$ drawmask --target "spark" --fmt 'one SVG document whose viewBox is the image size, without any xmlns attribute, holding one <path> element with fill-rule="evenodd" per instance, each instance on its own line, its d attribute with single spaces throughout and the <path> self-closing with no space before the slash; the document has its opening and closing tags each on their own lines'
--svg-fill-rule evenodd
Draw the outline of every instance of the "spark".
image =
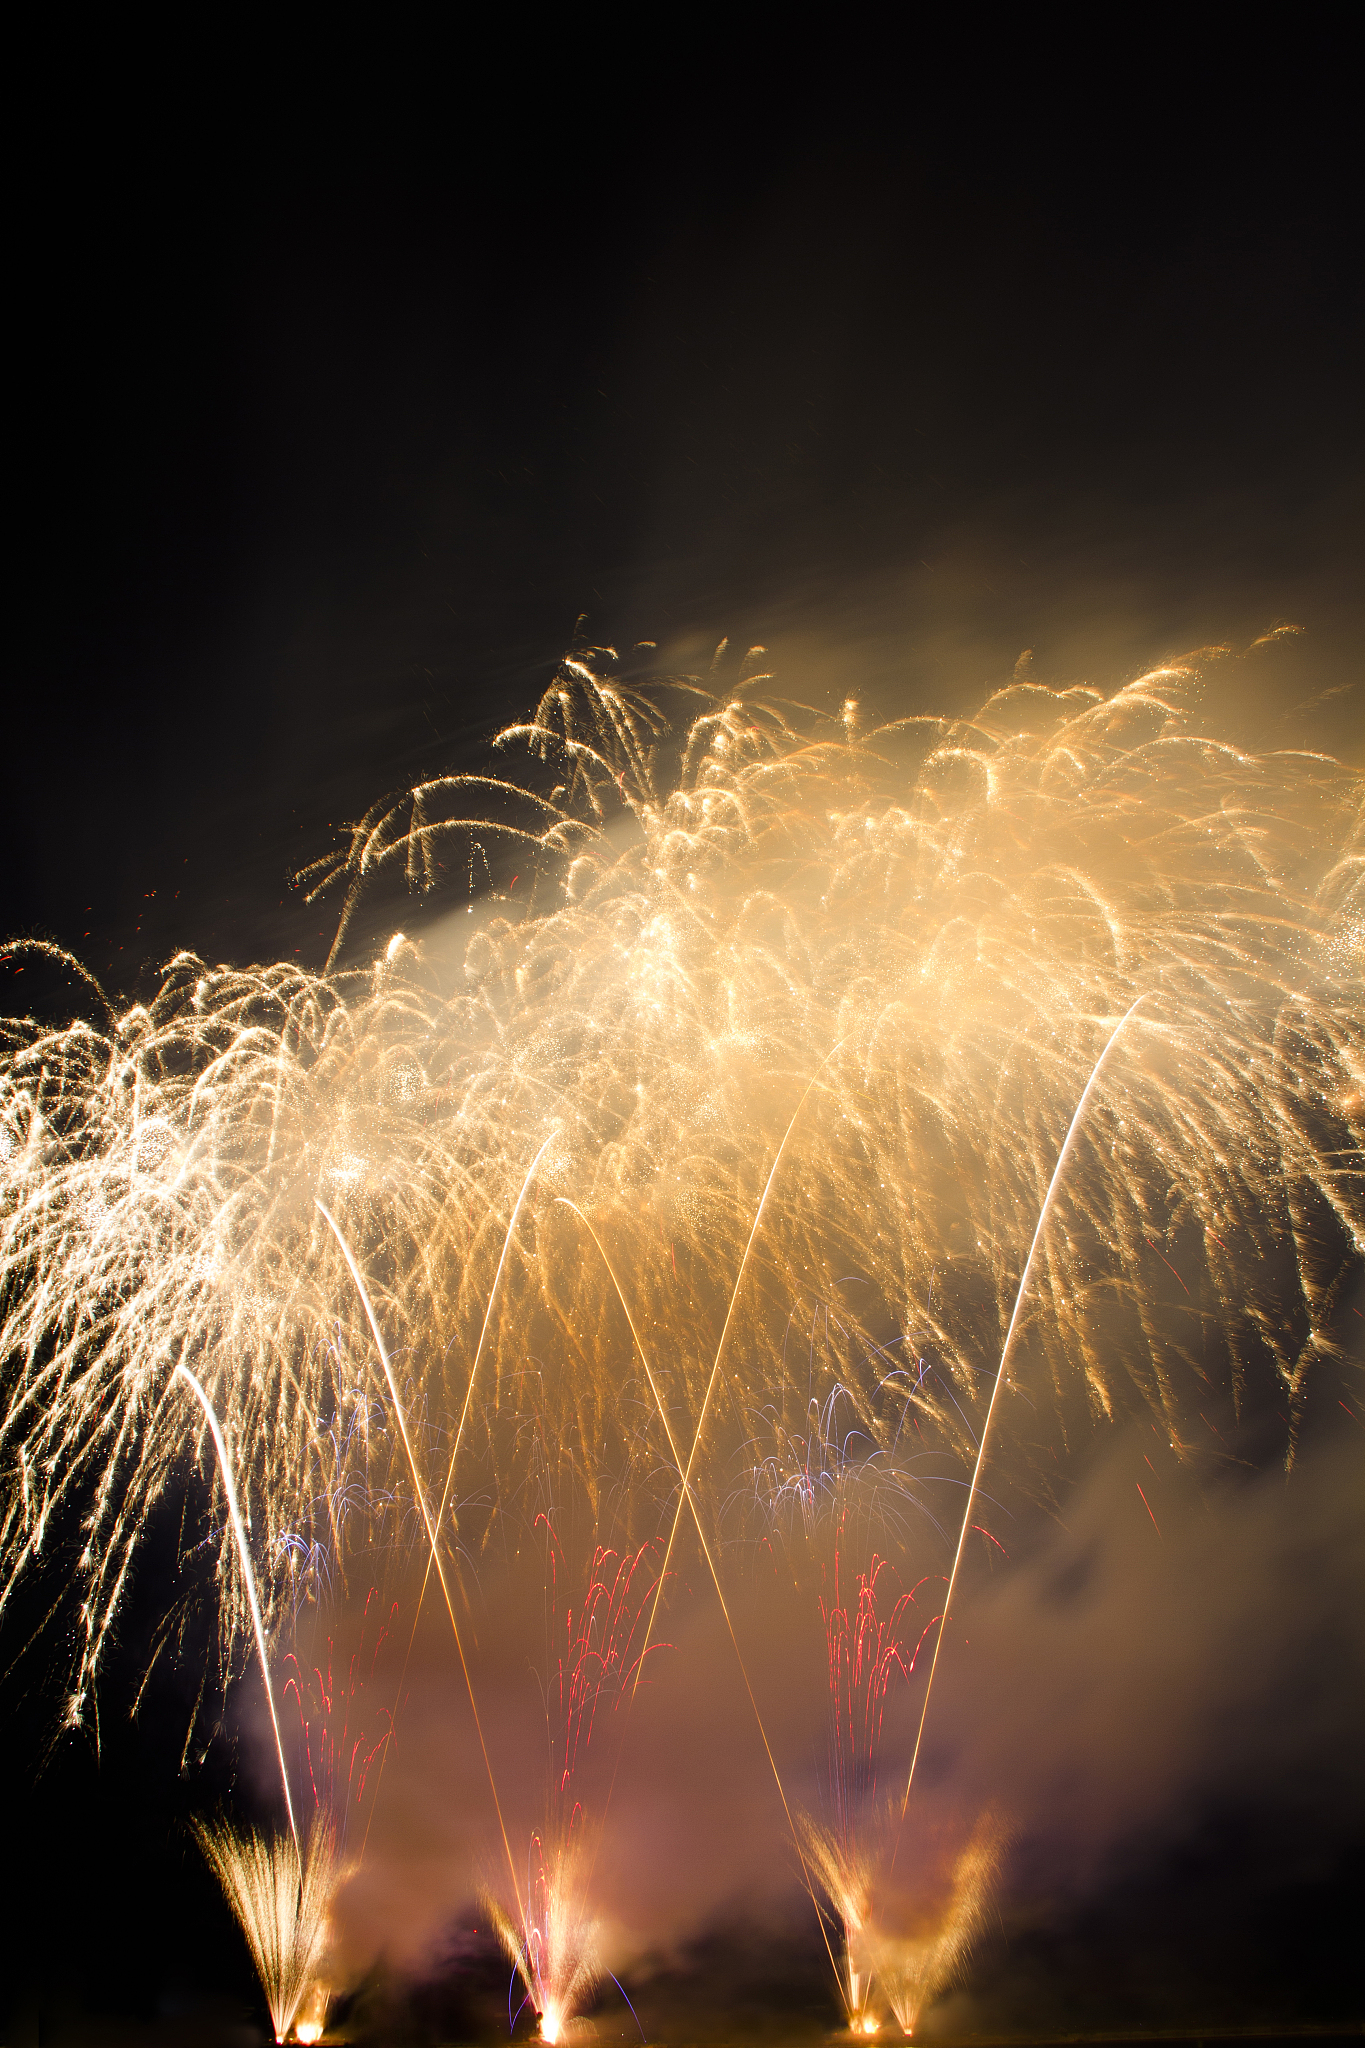
<svg viewBox="0 0 1365 2048">
<path fill-rule="evenodd" d="M 338 1240 L 366 1314 L 380 1358 L 411 1473 L 414 1493 L 421 1509 L 431 1561 L 437 1571 L 466 1689 L 509 1868 L 516 1876 L 506 1826 L 466 1653 L 458 1624 L 448 1578 L 409 1435 L 406 1418 L 393 1375 L 388 1353 L 361 1271 L 335 1219 L 320 1200 L 316 1204 Z"/>
<path fill-rule="evenodd" d="M 440 775 L 375 806 L 305 873 L 308 900 L 340 895 L 334 949 L 322 974 L 284 962 L 222 968 L 180 952 L 141 1000 L 118 999 L 59 947 L 17 940 L 4 953 L 34 1011 L 0 1021 L 0 1616 L 23 1582 L 71 1556 L 70 1719 L 90 1716 L 148 1517 L 213 1461 L 166 1388 L 174 1359 L 204 1408 L 231 1509 L 201 1540 L 187 1517 L 183 1582 L 217 1609 L 221 1685 L 254 1658 L 267 1678 L 310 1603 L 344 1605 L 388 1571 L 438 1574 L 477 1727 L 478 1645 L 456 1619 L 550 1507 L 618 1556 L 657 1541 L 664 1560 L 641 1630 L 650 1643 L 685 1518 L 694 1526 L 748 1686 L 732 1588 L 761 1557 L 809 1596 L 831 1528 L 858 1524 L 869 1554 L 952 1564 L 918 1712 L 921 1739 L 987 1457 L 1022 1497 L 1045 1494 L 1055 1450 L 1103 1421 L 1151 1420 L 1178 1459 L 1202 1457 L 1194 1417 L 1223 1453 L 1256 1386 L 1272 1389 L 1288 1460 L 1321 1362 L 1351 1354 L 1346 1307 L 1365 1258 L 1359 1162 L 1365 1099 L 1360 774 L 1317 754 L 1259 754 L 1213 726 L 1200 701 L 1204 653 L 1109 690 L 1011 683 L 969 718 L 830 716 L 773 696 L 766 674 L 631 680 L 609 649 L 575 649 L 529 716 L 496 738 L 508 775 Z M 434 892 L 444 864 L 470 878 L 471 913 L 362 947 L 360 905 L 386 874 Z M 1181 1283 L 1180 1335 L 1151 1291 L 1153 1250 Z M 40 970 L 68 991 L 55 1022 L 41 1000 Z M 520 1882 L 484 1746 L 514 1897 Z"/>
<path fill-rule="evenodd" d="M 335 1837 L 319 1816 L 303 1849 L 292 1838 L 269 1837 L 257 1831 L 235 1829 L 225 1822 L 194 1823 L 194 1834 L 244 1933 L 267 2000 L 277 2042 L 284 2042 L 301 2004 L 324 1941 L 327 1911 L 339 1874 Z"/>
<path fill-rule="evenodd" d="M 214 1409 L 202 1385 L 182 1360 L 176 1365 L 175 1376 L 185 1380 L 200 1403 L 213 1439 L 249 1604 L 256 1645 L 272 1726 L 290 1830 L 297 1853 L 301 1851 L 272 1684 L 263 1626 L 244 1525 L 239 1507 L 228 1448 Z"/>
<path fill-rule="evenodd" d="M 1020 1280 L 985 1415 L 929 1671 L 919 1723 L 901 1807 L 902 1824 L 908 1807 L 922 1744 L 941 1648 L 943 1643 L 980 1480 L 1000 1391 L 1005 1384 L 1010 1353 L 1036 1256 L 1049 1216 L 1053 1200 L 1071 1154 L 1073 1143 L 1099 1076 L 1127 1024 L 1146 998 L 1140 994 L 1116 1024 L 1091 1071 L 1071 1119 L 1046 1192 Z"/>
</svg>

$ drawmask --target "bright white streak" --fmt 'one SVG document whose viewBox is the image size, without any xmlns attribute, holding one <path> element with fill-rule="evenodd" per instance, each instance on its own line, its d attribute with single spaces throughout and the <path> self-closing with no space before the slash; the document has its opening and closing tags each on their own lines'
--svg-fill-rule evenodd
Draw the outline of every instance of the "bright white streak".
<svg viewBox="0 0 1365 2048">
<path fill-rule="evenodd" d="M 1135 1000 L 1117 1024 L 1096 1061 L 1072 1117 L 1044 1199 L 1017 1292 L 983 1428 L 936 1640 L 901 1811 L 903 1825 L 919 1756 L 939 1657 L 943 1642 L 987 1446 L 991 1423 L 1002 1386 L 1019 1316 L 1054 1195 L 1060 1181 L 1092 1091 L 1115 1044 L 1136 1010 L 1147 998 L 1146 991 Z M 899 1829 L 892 1855 L 893 1868 L 899 1841 Z"/>
<path fill-rule="evenodd" d="M 201 1405 L 213 1437 L 244 1578 L 281 1772 L 282 1783 L 291 1832 L 301 1861 L 302 1853 L 293 1807 L 270 1677 L 263 1627 L 246 1540 L 245 1529 L 239 1507 L 226 1443 L 215 1412 L 203 1386 L 187 1366 L 181 1361 L 175 1368 L 175 1375 L 185 1379 Z"/>
</svg>

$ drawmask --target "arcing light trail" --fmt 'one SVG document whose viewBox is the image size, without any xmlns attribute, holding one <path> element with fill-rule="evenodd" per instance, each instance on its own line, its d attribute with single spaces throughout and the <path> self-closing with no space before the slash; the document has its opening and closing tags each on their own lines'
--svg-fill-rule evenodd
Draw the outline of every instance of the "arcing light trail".
<svg viewBox="0 0 1365 2048">
<path fill-rule="evenodd" d="M 229 1453 L 215 1411 L 202 1385 L 182 1360 L 176 1365 L 175 1376 L 185 1380 L 199 1402 L 213 1438 L 251 1616 L 256 1646 L 279 1764 L 281 1784 L 290 1829 L 297 1856 L 302 1855 L 274 1696 L 264 1632 L 245 1530 L 238 1502 Z"/>
<path fill-rule="evenodd" d="M 420 1508 L 427 1538 L 430 1559 L 438 1574 L 474 1722 L 509 1870 L 515 1883 L 515 1869 L 502 1808 L 466 1654 L 437 1537 L 411 1443 L 406 1420 L 387 1351 L 362 1274 L 338 1224 L 320 1200 L 317 1205 L 337 1239 L 362 1302 L 379 1355 L 410 1470 L 414 1494 Z"/>
<path fill-rule="evenodd" d="M 539 1164 L 554 1137 L 553 1131 L 539 1149 L 526 1172 L 506 1230 L 502 1249 L 489 1294 L 478 1341 L 471 1366 L 464 1401 L 455 1433 L 445 1483 L 434 1521 L 434 1533 L 439 1536 L 454 1479 L 456 1464 L 482 1355 L 503 1272 L 525 1199 Z M 437 1560 L 434 1541 L 429 1547 L 421 1588 L 417 1599 L 408 1649 L 399 1683 L 400 1698 L 419 1624 L 432 1565 Z M 377 1323 L 353 1258 L 334 1220 L 328 1215 L 328 1220 L 345 1254 L 361 1295 L 376 1343 L 380 1343 Z M 498 1811 L 499 1825 L 506 1845 L 506 1832 L 492 1772 L 480 1725 L 479 1734 L 490 1785 Z M 452 1612 L 451 1619 L 477 1725 L 478 1716 L 468 1672 Z M 395 1700 L 395 1716 L 400 1702 Z M 370 1816 L 372 1822 L 374 1809 L 372 1804 Z M 367 1823 L 366 1838 L 368 1842 L 369 1827 Z"/>
<path fill-rule="evenodd" d="M 1093 1067 L 1070 1122 L 1046 1192 L 1020 1280 L 985 1415 L 938 1627 L 900 1812 L 902 1827 L 906 1816 L 923 1739 L 939 1658 L 951 1611 L 957 1581 L 1000 1391 L 1005 1384 L 1010 1352 L 1037 1250 L 1046 1226 L 1054 1194 L 1060 1182 L 1087 1105 L 1100 1074 L 1123 1031 L 1147 997 L 1139 995 L 1114 1028 Z M 891 1863 L 899 1844 L 899 1829 Z"/>
<path fill-rule="evenodd" d="M 497 1267 L 495 1271 L 469 1375 L 466 1393 L 454 1435 L 446 1479 L 436 1518 L 438 1532 L 448 1503 L 477 1377 L 507 1258 L 512 1245 L 523 1206 L 540 1163 L 558 1133 L 552 1130 L 538 1150 L 528 1167 L 510 1217 Z"/>
<path fill-rule="evenodd" d="M 60 978 L 67 1010 L 0 1022 L 0 1614 L 54 1556 L 74 1559 L 69 1719 L 87 1712 L 147 1519 L 207 1448 L 166 1395 L 172 1360 L 193 1360 L 198 1397 L 230 1444 L 240 1517 L 210 1531 L 223 1669 L 249 1644 L 263 1667 L 303 1604 L 356 1599 L 388 1573 L 437 1567 L 453 1628 L 461 1599 L 494 1601 L 542 1512 L 591 1550 L 674 1546 L 690 1514 L 729 1624 L 735 1587 L 780 1553 L 784 1583 L 810 1596 L 834 1506 L 911 1580 L 955 1557 L 919 1717 L 921 1734 L 987 1455 L 1016 1496 L 1046 1496 L 1050 1469 L 1005 1426 L 1004 1382 L 1029 1395 L 1033 1444 L 1083 1442 L 1098 1420 L 1144 1419 L 1180 1459 L 1206 1415 L 1228 1436 L 1240 1411 L 1285 1418 L 1280 1448 L 1292 1458 L 1310 1384 L 1350 1371 L 1349 1293 L 1365 1264 L 1365 1208 L 1357 1169 L 1365 1120 L 1365 828 L 1360 774 L 1320 756 L 1236 745 L 1204 706 L 1205 655 L 1109 690 L 1007 685 L 969 718 L 824 716 L 775 697 L 771 676 L 627 680 L 609 650 L 578 649 L 500 751 L 527 753 L 524 774 L 440 777 L 375 806 L 306 880 L 343 892 L 337 951 L 320 975 L 284 961 L 231 969 L 178 953 L 145 1000 L 118 1006 L 59 948 L 20 942 L 25 966 Z M 412 939 L 369 939 L 387 877 L 428 888 L 483 857 L 491 888 Z M 941 1543 L 924 1489 L 971 1470 L 962 1527 Z M 813 1489 L 801 1462 L 837 1391 L 840 1418 Z M 1097 1063 L 1096 1039 L 1143 1004 L 1162 1031 L 1117 1028 Z M 481 1654 L 454 1629 L 472 1701 Z M 440 1503 L 421 1475 L 442 1445 Z M 793 1318 L 811 1331 L 802 1357 L 785 1343 Z M 515 897 L 498 850 L 515 846 Z M 258 1575 L 241 1570 L 247 1522 Z"/>
</svg>

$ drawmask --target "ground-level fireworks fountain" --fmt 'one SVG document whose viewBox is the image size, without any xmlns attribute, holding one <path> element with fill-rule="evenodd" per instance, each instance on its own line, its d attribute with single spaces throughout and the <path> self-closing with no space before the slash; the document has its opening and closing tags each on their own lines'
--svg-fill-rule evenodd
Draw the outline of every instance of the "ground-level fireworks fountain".
<svg viewBox="0 0 1365 2048">
<path fill-rule="evenodd" d="M 198 1832 L 201 1846 L 220 1883 L 245 1936 L 266 1996 L 277 2042 L 286 2041 L 310 1987 L 310 1979 L 324 1939 L 326 1913 L 336 1878 L 336 1844 L 327 1822 L 319 1816 L 302 1847 L 290 1835 L 270 1837 L 253 1830 L 238 1830 L 226 1823 L 203 1823 Z"/>
<path fill-rule="evenodd" d="M 602 1818 L 582 1797 L 581 1771 L 596 1736 L 598 1750 L 620 1745 L 624 1713 L 646 1657 L 642 1619 L 657 1588 L 648 1565 L 648 1545 L 626 1558 L 598 1549 L 591 1558 L 575 1599 L 563 1554 L 548 1517 L 542 1515 L 552 1659 L 545 1692 L 548 1743 L 546 1810 L 527 1847 L 525 1887 L 504 1904 L 491 1892 L 487 1906 L 547 2042 L 555 2043 L 595 1988 L 603 1973 L 592 1901 L 592 1880 L 599 1850 Z"/>
<path fill-rule="evenodd" d="M 594 1806 L 577 1787 L 588 1746 L 617 1758 L 664 1619 L 683 1598 L 718 1600 L 799 1874 L 850 2025 L 915 2024 L 980 1927 L 1008 1826 L 993 1806 L 967 1816 L 933 1899 L 905 1906 L 895 1874 L 915 1858 L 913 1795 L 941 1657 L 952 1658 L 970 1558 L 999 1546 L 985 1476 L 1020 1500 L 1046 1498 L 1056 1450 L 1136 1417 L 1171 1461 L 1194 1458 L 1196 1417 L 1278 1416 L 1276 1454 L 1292 1459 L 1309 1390 L 1353 1356 L 1345 1320 L 1365 1256 L 1358 1161 L 1365 1101 L 1362 780 L 1320 755 L 1248 752 L 1206 721 L 1198 662 L 1176 664 L 1112 691 L 1009 685 L 968 718 L 821 716 L 781 699 L 769 675 L 631 680 L 607 649 L 577 649 L 528 719 L 495 742 L 525 773 L 446 775 L 379 804 L 304 879 L 342 900 L 328 969 L 214 967 L 181 952 L 146 999 L 118 1005 L 87 976 L 80 1016 L 9 1019 L 0 1069 L 0 1276 L 5 1382 L 2 1606 L 56 1549 L 71 1557 L 78 1610 L 66 1717 L 85 1720 L 148 1515 L 198 1473 L 181 1561 L 218 1614 L 222 1684 L 253 1662 L 273 1727 L 283 1824 L 274 1834 L 214 1825 L 200 1837 L 251 1945 L 277 2032 L 322 2025 L 322 1992 L 305 2011 L 336 1883 L 364 1852 L 341 1828 L 356 1800 L 376 1801 L 405 1709 L 406 1664 L 371 1687 L 319 1790 L 311 1736 L 292 1785 L 278 1702 L 332 1689 L 294 1644 L 302 1616 L 336 1613 L 411 1652 L 430 1587 L 447 1620 L 452 1693 L 482 1770 L 488 1855 L 463 1881 L 484 1891 L 545 2039 L 556 2040 L 609 1968 L 592 1887 L 610 1845 L 611 1763 Z M 528 1804 L 486 1713 L 486 1617 L 535 1555 L 555 1618 L 543 1700 L 550 1773 L 523 1868 L 507 1800 Z M 821 1615 L 831 1732 L 822 1811 L 803 1811 L 745 1631 L 765 1572 Z M 366 904 L 391 874 L 434 893 L 447 867 L 471 879 L 453 917 L 370 946 Z"/>
</svg>

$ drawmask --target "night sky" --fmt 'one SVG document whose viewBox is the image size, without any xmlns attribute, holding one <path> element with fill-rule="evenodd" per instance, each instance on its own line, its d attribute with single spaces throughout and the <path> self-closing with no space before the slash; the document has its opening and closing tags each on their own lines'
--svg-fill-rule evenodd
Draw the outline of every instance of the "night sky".
<svg viewBox="0 0 1365 2048">
<path fill-rule="evenodd" d="M 632 22 L 626 42 L 463 21 L 437 46 L 319 48 L 225 21 L 191 46 L 54 32 L 25 76 L 9 236 L 12 647 L 5 716 L 4 930 L 56 939 L 129 995 L 181 944 L 214 959 L 325 958 L 332 925 L 303 906 L 290 878 L 376 796 L 432 769 L 474 763 L 498 725 L 525 712 L 575 634 L 701 664 L 719 638 L 768 644 L 810 700 L 859 691 L 883 708 L 965 710 L 1032 649 L 1035 676 L 1115 683 L 1166 656 L 1291 620 L 1307 628 L 1260 709 L 1264 727 L 1360 673 L 1362 286 L 1357 118 L 1344 32 L 1227 20 L 1238 46 L 1147 16 L 1077 19 L 1065 46 L 980 17 L 952 39 L 904 21 L 887 40 L 778 17 L 747 34 L 677 19 Z M 156 1617 L 155 1557 L 173 1552 L 174 1529 L 155 1530 L 100 1709 L 102 1746 L 54 1736 L 36 1593 L 0 1638 L 12 1905 L 5 1946 L 6 2041 L 55 2040 L 232 2040 L 232 2013 L 258 2010 L 242 1944 L 181 1830 L 184 1815 L 238 1781 L 233 1728 L 186 1779 L 175 1771 L 196 1674 L 163 1669 L 128 1722 Z M 1190 1925 L 1211 1927 L 1205 1973 L 1230 1984 L 1262 1969 L 1275 2017 L 1358 2017 L 1359 1771 L 1314 1776 L 1290 1744 L 1275 1787 L 1214 1786 L 1178 1844 L 1158 1830 L 1037 1929 L 981 1965 L 1041 1986 L 1039 2011 L 1093 2026 L 1134 1935 L 1177 1983 L 1200 1976 Z M 799 1949 L 726 1951 L 724 1930 L 700 1928 L 676 1965 L 675 2005 L 732 1980 L 735 2011 L 780 2009 Z M 1275 1712 L 1337 1743 L 1351 1717 L 1319 1708 L 1357 1680 L 1325 1601 L 1312 1684 L 1284 1672 Z M 394 1996 L 391 2039 L 470 2024 L 441 1986 Z M 1360 697 L 1340 696 L 1316 720 L 1313 739 L 1361 761 Z M 24 985 L 0 965 L 4 1008 L 25 1007 Z"/>
</svg>

